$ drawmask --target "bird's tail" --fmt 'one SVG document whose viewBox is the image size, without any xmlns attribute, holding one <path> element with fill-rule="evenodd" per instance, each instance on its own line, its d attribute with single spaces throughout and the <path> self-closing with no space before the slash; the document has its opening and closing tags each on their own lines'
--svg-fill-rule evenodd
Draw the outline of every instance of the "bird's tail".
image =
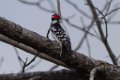
<svg viewBox="0 0 120 80">
<path fill-rule="evenodd" d="M 67 43 L 68 44 L 64 44 L 66 43 L 62 44 L 62 51 L 61 58 L 64 62 L 68 60 L 69 56 L 70 56 L 72 51 L 70 42 L 69 44 Z"/>
</svg>

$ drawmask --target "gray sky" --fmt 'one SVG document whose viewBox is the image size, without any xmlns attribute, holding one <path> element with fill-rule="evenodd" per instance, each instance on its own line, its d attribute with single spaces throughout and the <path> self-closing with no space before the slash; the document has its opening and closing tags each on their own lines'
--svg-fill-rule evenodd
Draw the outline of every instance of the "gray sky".
<svg viewBox="0 0 120 80">
<path fill-rule="evenodd" d="M 39 9 L 37 8 L 39 7 L 26 5 L 24 4 L 17 1 L 19 0 L 0 0 L 0 16 L 3 17 L 20 25 L 41 35 L 46 36 L 47 31 L 50 25 L 51 19 L 50 19 L 52 14 L 50 13 L 46 13 L 46 12 Z M 14 50 L 13 47 L 5 43 L 1 42 L 0 43 L 0 58 L 4 57 L 4 61 L 1 67 L 0 68 L 0 73 L 7 73 L 14 72 L 18 72 L 22 69 L 21 68 L 19 64 Z M 93 58 L 107 61 L 111 63 L 110 58 L 109 60 L 108 54 L 103 44 L 98 40 L 90 36 L 89 38 L 91 47 L 91 51 L 92 55 Z M 120 45 L 119 47 L 120 41 L 119 35 L 120 33 L 120 29 L 119 25 L 108 25 L 109 30 L 108 31 L 109 35 L 108 40 L 113 51 L 116 55 L 119 55 L 120 49 Z M 91 22 L 87 19 L 82 15 L 81 15 L 76 11 L 72 7 L 62 0 L 61 1 L 62 16 L 67 18 L 68 17 L 72 15 L 76 15 L 74 19 L 70 20 L 75 24 L 82 26 L 80 19 L 80 17 L 83 17 L 84 20 L 86 25 L 87 25 Z M 64 23 L 66 26 L 68 30 L 72 43 L 72 48 L 74 49 L 77 45 L 82 37 L 84 33 L 83 32 L 68 26 L 66 23 Z M 46 61 L 42 61 L 39 66 L 38 66 L 34 69 L 30 70 L 32 71 L 43 70 L 48 70 L 53 64 Z M 77 3 L 79 7 L 90 15 L 92 13 L 88 12 L 90 11 L 84 0 L 78 0 L 74 0 L 74 3 Z M 101 9 L 103 7 L 104 1 L 105 0 L 93 0 L 95 5 Z M 83 54 L 88 55 L 88 51 L 85 41 L 83 45 L 79 51 L 81 53 L 85 53 Z M 25 53 L 24 51 L 18 49 L 20 54 L 23 57 L 24 61 L 26 57 L 29 57 L 30 60 L 33 56 L 30 55 Z M 113 20 L 115 21 L 119 21 L 120 20 L 119 16 L 120 12 L 118 12 L 116 16 L 115 16 Z M 120 3 L 120 0 L 114 0 L 114 3 L 111 5 L 113 6 Z M 50 8 L 50 7 L 46 1 L 41 5 L 45 5 L 46 8 Z M 54 2 L 55 4 L 55 0 L 51 0 Z M 38 61 L 39 59 L 35 60 Z M 32 1 L 34 0 L 30 0 Z M 112 7 L 111 8 L 112 10 Z"/>
</svg>

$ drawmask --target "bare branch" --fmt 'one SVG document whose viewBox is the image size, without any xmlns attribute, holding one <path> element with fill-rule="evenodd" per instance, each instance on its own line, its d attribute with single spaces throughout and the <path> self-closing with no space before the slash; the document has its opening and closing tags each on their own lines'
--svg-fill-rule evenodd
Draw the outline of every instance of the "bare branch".
<svg viewBox="0 0 120 80">
<path fill-rule="evenodd" d="M 27 58 L 28 59 L 27 57 L 26 60 L 23 64 L 22 72 L 25 72 L 25 68 L 26 68 L 32 63 L 33 63 L 39 54 L 39 53 L 32 58 L 34 59 L 32 59 L 28 62 Z"/>
<path fill-rule="evenodd" d="M 107 16 L 114 12 L 118 11 L 120 8 L 120 7 L 118 7 L 112 10 L 108 13 L 104 15 L 105 16 L 97 19 L 95 20 L 102 19 Z"/>
<path fill-rule="evenodd" d="M 107 21 L 104 14 L 97 8 L 94 8 L 102 15 L 105 22 L 106 29 L 106 33 L 105 42 L 107 40 L 108 34 L 108 30 Z"/>
<path fill-rule="evenodd" d="M 72 27 L 73 27 L 82 31 L 85 32 L 94 37 L 97 38 L 95 35 L 88 31 L 83 28 L 80 27 L 70 22 L 69 19 L 64 19 L 66 23 Z"/>
<path fill-rule="evenodd" d="M 58 71 L 48 72 L 50 71 L 44 72 L 33 72 L 25 73 L 21 73 L 11 74 L 13 73 L 9 74 L 0 74 L 0 80 L 28 80 L 35 77 L 39 77 L 41 78 L 37 80 L 51 80 L 49 79 L 54 80 L 67 80 L 69 77 L 69 80 L 87 80 L 83 78 L 79 76 L 78 76 L 76 72 L 71 70 L 60 70 L 62 71 Z"/>
<path fill-rule="evenodd" d="M 86 45 L 87 43 L 89 57 L 91 57 L 91 49 L 88 38 L 86 35 Z M 81 16 L 81 22 L 83 26 L 83 28 L 85 28 L 85 24 L 83 18 Z M 85 34 L 86 34 L 86 33 L 85 32 Z"/>
<path fill-rule="evenodd" d="M 104 39 L 106 38 L 105 37 L 101 26 L 101 22 L 98 20 L 96 22 L 99 33 L 100 33 L 101 39 L 103 42 L 107 50 L 112 61 L 115 65 L 118 65 L 116 61 L 116 57 L 113 52 L 110 46 L 109 45 L 108 41 Z M 98 17 L 96 10 L 95 11 L 94 6 L 91 0 L 87 0 L 89 6 L 93 15 L 94 19 L 98 19 Z"/>
<path fill-rule="evenodd" d="M 94 24 L 93 20 L 89 26 L 88 24 L 88 29 L 86 30 L 84 35 L 77 47 L 76 46 L 75 51 L 77 51 L 81 46 L 83 42 L 89 33 L 90 30 L 93 26 L 93 22 Z M 93 34 L 95 38 L 96 37 L 98 40 L 99 38 Z M 84 28 L 83 27 L 83 29 L 84 29 Z"/>
<path fill-rule="evenodd" d="M 18 0 L 19 2 L 30 5 L 37 5 L 39 3 L 37 2 L 31 2 L 23 0 Z"/>
<path fill-rule="evenodd" d="M 45 0 L 40 0 L 37 2 L 31 2 L 23 0 L 17 0 L 24 4 L 36 6 L 40 9 L 47 12 L 51 13 L 55 13 L 56 11 L 54 9 L 50 9 L 52 10 L 46 8 L 41 5 L 41 3 Z"/>
<path fill-rule="evenodd" d="M 105 14 L 107 14 L 111 6 L 113 0 L 111 0 L 108 2 L 108 6 L 106 11 Z"/>
<path fill-rule="evenodd" d="M 86 17 L 91 19 L 93 17 L 90 16 L 85 12 L 79 8 L 78 8 L 76 4 L 75 4 L 69 0 L 64 0 L 73 7 L 79 12 Z"/>
<path fill-rule="evenodd" d="M 22 63 L 24 63 L 24 62 L 20 56 L 19 57 L 19 53 L 18 50 L 14 47 L 13 47 L 18 59 L 19 63 L 22 69 Z"/>
<path fill-rule="evenodd" d="M 111 75 L 116 75 L 118 79 L 120 75 L 119 72 L 120 74 L 120 67 L 118 66 L 112 65 L 106 62 L 98 60 L 96 60 L 92 58 L 86 56 L 77 52 L 73 51 L 71 51 L 72 54 L 67 56 L 69 57 L 64 62 L 60 61 L 59 57 L 58 56 L 60 55 L 56 53 L 59 53 L 59 48 L 58 50 L 59 45 L 57 45 L 55 41 L 52 41 L 44 37 L 39 35 L 36 33 L 21 27 L 21 26 L 11 22 L 5 19 L 0 17 L 0 40 L 12 45 L 21 49 L 30 53 L 34 55 L 37 55 L 39 50 L 39 52 L 40 52 L 38 56 L 39 57 L 43 58 L 49 61 L 56 63 L 56 64 L 64 66 L 70 69 L 72 69 L 76 71 L 77 71 L 78 74 L 86 77 L 86 75 L 89 75 L 90 71 L 94 68 L 98 66 L 102 66 L 104 63 L 108 68 L 103 69 L 107 72 L 106 70 L 110 70 L 110 71 L 109 74 L 102 74 L 100 74 L 104 76 L 104 77 L 102 77 L 98 76 L 97 79 L 100 80 L 101 80 L 101 77 L 104 80 L 106 77 L 107 76 L 107 78 L 111 76 L 108 75 L 110 74 Z M 106 76 L 105 76 L 103 75 L 107 75 Z M 88 79 L 88 76 L 87 77 Z"/>
<path fill-rule="evenodd" d="M 54 65 L 52 68 L 51 67 L 49 71 L 53 71 L 55 69 L 59 67 L 59 65 Z"/>
<path fill-rule="evenodd" d="M 0 59 L 0 69 L 4 61 L 4 58 L 2 56 Z"/>
<path fill-rule="evenodd" d="M 59 16 L 62 18 L 61 9 L 61 7 L 60 0 L 57 0 L 57 7 Z"/>
<path fill-rule="evenodd" d="M 41 63 L 42 59 L 39 60 L 35 63 L 34 64 L 27 67 L 26 70 L 27 71 L 28 71 L 36 67 Z"/>
<path fill-rule="evenodd" d="M 20 43 L 5 36 L 0 34 L 0 40 L 7 43 L 19 48 L 23 50 L 32 54 L 37 55 L 38 53 L 38 51 L 29 46 L 26 45 L 22 43 Z M 47 55 L 42 53 L 39 53 L 38 57 L 42 58 L 55 63 L 63 66 L 66 66 L 66 64 L 62 62 Z"/>
</svg>

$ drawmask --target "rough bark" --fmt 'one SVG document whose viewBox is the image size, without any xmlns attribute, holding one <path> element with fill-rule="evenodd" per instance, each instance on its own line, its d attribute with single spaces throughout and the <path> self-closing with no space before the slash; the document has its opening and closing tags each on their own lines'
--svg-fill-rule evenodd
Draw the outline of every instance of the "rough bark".
<svg viewBox="0 0 120 80">
<path fill-rule="evenodd" d="M 58 71 L 48 72 L 50 71 L 46 72 L 36 72 L 22 73 L 18 73 L 14 74 L 16 73 L 12 74 L 13 73 L 9 74 L 1 74 L 0 76 L 0 80 L 27 80 L 31 78 L 38 77 L 40 78 L 36 80 L 68 80 L 66 79 L 73 80 L 87 80 L 83 78 L 80 78 L 75 71 L 65 70 L 60 70 L 62 71 Z"/>
<path fill-rule="evenodd" d="M 113 65 L 103 61 L 97 60 L 94 59 L 86 56 L 80 53 L 74 51 L 70 52 L 72 53 L 72 55 L 68 55 L 67 61 L 61 61 L 59 57 L 60 48 L 58 44 L 54 41 L 51 41 L 51 40 L 44 37 L 36 33 L 31 31 L 24 28 L 19 25 L 16 24 L 1 17 L 0 18 L 0 34 L 4 36 L 12 41 L 13 39 L 13 42 L 16 42 L 14 45 L 15 46 L 22 49 L 22 50 L 26 50 L 24 51 L 30 52 L 29 49 L 29 48 L 27 50 L 22 47 L 20 46 L 22 45 L 16 45 L 16 44 L 20 44 L 24 45 L 28 47 L 30 47 L 30 51 L 31 49 L 36 51 L 36 52 L 31 52 L 31 54 L 36 55 L 38 53 L 37 51 L 39 51 L 39 55 L 43 54 L 50 56 L 50 60 L 52 57 L 52 62 L 56 62 L 55 63 L 66 67 L 70 69 L 76 70 L 78 75 L 82 75 L 84 78 L 88 79 L 89 77 L 89 75 L 92 69 L 94 69 L 96 67 L 103 66 L 101 70 L 103 71 L 98 71 L 97 76 L 96 80 L 101 80 L 99 79 L 105 80 L 109 80 L 109 79 L 111 76 L 111 74 L 116 76 L 116 74 L 119 78 L 120 74 L 119 75 L 120 71 L 120 67 L 118 66 Z M 12 45 L 12 43 L 3 39 L 4 37 L 0 39 L 1 40 L 8 43 Z M 44 55 L 41 57 L 43 58 L 44 58 Z M 110 73 L 106 73 L 108 72 L 108 69 Z M 49 60 L 49 58 L 46 59 Z M 57 61 L 57 62 L 54 61 L 58 60 Z M 65 52 L 64 54 L 66 54 Z M 40 57 L 42 56 L 40 56 L 38 56 Z"/>
</svg>

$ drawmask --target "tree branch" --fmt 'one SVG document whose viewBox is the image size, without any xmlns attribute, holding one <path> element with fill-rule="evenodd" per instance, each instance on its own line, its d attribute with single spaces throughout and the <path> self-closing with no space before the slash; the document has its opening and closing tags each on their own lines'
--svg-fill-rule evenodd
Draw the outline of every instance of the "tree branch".
<svg viewBox="0 0 120 80">
<path fill-rule="evenodd" d="M 109 44 L 105 37 L 101 26 L 101 23 L 98 19 L 97 21 L 98 17 L 98 16 L 94 6 L 91 0 L 87 0 L 89 6 L 93 15 L 94 19 L 97 20 L 96 23 L 97 27 L 101 37 L 101 39 L 105 46 L 107 50 L 112 61 L 115 65 L 118 65 L 116 59 L 116 57 L 113 52 L 110 46 L 109 45 Z"/>
<path fill-rule="evenodd" d="M 50 71 L 44 72 L 33 72 L 23 73 L 11 74 L 13 73 L 7 74 L 0 74 L 0 80 L 27 80 L 33 77 L 34 78 L 35 77 L 39 77 L 39 79 L 37 80 L 67 80 L 69 77 L 69 80 L 85 80 L 85 79 L 79 76 L 78 76 L 76 72 L 71 70 L 60 70 L 62 71 L 58 71 L 48 72 Z"/>
<path fill-rule="evenodd" d="M 120 67 L 112 65 L 106 62 L 98 60 L 96 60 L 92 58 L 86 56 L 80 53 L 74 51 L 70 52 L 72 53 L 72 55 L 68 55 L 68 60 L 67 58 L 65 62 L 64 60 L 64 62 L 60 60 L 59 56 L 60 48 L 59 50 L 59 45 L 54 41 L 52 41 L 44 37 L 39 35 L 36 33 L 21 27 L 21 26 L 16 24 L 1 17 L 0 18 L 0 40 L 4 41 L 5 42 L 21 49 L 30 53 L 34 55 L 37 55 L 39 53 L 38 57 L 40 57 L 57 64 L 67 67 L 67 68 L 76 70 L 78 74 L 83 76 L 87 78 L 87 79 L 89 78 L 89 74 L 93 68 L 100 66 L 102 66 L 104 63 L 105 68 L 107 66 L 104 71 L 105 72 L 107 72 L 107 70 L 110 70 L 110 73 L 108 74 L 104 73 L 104 74 L 102 73 L 101 75 L 105 75 L 109 76 L 109 74 L 115 75 L 118 74 L 119 76 L 120 71 Z M 97 78 L 97 80 L 101 79 L 100 75 Z M 106 77 L 103 77 L 101 78 L 105 80 Z M 103 72 L 103 69 L 102 70 Z"/>
</svg>

